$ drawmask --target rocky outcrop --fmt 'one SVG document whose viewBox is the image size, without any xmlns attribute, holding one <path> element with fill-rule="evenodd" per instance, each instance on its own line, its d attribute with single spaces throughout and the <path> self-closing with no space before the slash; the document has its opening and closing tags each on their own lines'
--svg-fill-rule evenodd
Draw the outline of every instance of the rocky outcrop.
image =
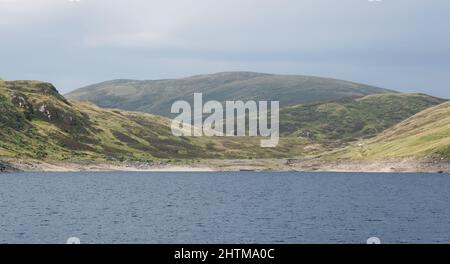
<svg viewBox="0 0 450 264">
<path fill-rule="evenodd" d="M 0 161 L 0 173 L 15 172 L 20 171 L 16 168 L 15 168 L 7 163 Z"/>
</svg>

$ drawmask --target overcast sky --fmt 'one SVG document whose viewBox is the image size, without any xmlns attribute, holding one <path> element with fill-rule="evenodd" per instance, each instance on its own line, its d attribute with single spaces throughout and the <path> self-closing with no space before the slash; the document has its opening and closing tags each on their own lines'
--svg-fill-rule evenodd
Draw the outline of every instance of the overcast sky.
<svg viewBox="0 0 450 264">
<path fill-rule="evenodd" d="M 137 0 L 0 0 L 0 77 L 4 79 L 33 79 L 51 81 L 63 93 L 93 83 L 118 78 L 147 79 L 175 78 L 198 74 L 240 70 L 275 73 L 315 75 L 356 81 L 402 91 L 419 92 L 450 98 L 450 0 L 384 0 L 378 3 L 366 0 Z"/>
</svg>

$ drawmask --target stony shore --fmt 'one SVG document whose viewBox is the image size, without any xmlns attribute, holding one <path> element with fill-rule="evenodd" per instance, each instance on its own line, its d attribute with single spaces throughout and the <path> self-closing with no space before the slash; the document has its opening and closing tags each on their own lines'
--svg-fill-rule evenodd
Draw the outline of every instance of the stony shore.
<svg viewBox="0 0 450 264">
<path fill-rule="evenodd" d="M 15 172 L 19 171 L 30 172 L 70 172 L 91 171 L 95 172 L 106 171 L 118 171 L 183 172 L 222 171 L 302 171 L 311 172 L 315 171 L 332 172 L 384 172 L 389 173 L 412 172 L 435 173 L 450 173 L 450 159 L 443 159 L 429 158 L 417 159 L 413 158 L 405 159 L 395 159 L 378 161 L 358 160 L 324 160 L 311 158 L 309 159 L 267 159 L 245 160 L 204 160 L 200 162 L 187 162 L 178 164 L 166 163 L 163 162 L 154 164 L 132 162 L 118 163 L 86 163 L 54 162 L 30 160 L 19 160 L 11 159 L 0 161 L 0 172 Z"/>
</svg>

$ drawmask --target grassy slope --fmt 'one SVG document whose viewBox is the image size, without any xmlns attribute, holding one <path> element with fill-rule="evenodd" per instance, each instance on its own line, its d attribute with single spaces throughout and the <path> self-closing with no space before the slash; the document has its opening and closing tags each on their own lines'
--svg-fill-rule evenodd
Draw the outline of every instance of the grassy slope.
<svg viewBox="0 0 450 264">
<path fill-rule="evenodd" d="M 88 102 L 68 101 L 58 93 L 51 84 L 31 81 L 20 81 L 12 82 L 0 81 L 0 138 L 0 156 L 13 157 L 28 157 L 52 160 L 138 160 L 171 159 L 232 158 L 273 158 L 303 156 L 321 153 L 330 147 L 336 147 L 336 142 L 344 142 L 369 137 L 389 127 L 430 106 L 440 103 L 441 99 L 419 94 L 386 94 L 372 95 L 357 99 L 348 98 L 333 102 L 290 107 L 282 111 L 281 116 L 283 137 L 279 146 L 273 149 L 259 148 L 260 138 L 210 138 L 206 137 L 194 138 L 181 138 L 172 136 L 169 126 L 169 119 L 148 114 L 111 109 L 100 108 Z M 420 142 L 412 141 L 408 133 L 423 125 L 417 115 L 411 119 L 412 125 L 404 129 L 396 128 L 390 130 L 372 142 L 367 152 L 355 147 L 347 156 L 358 157 L 364 155 L 369 157 L 402 156 L 411 152 L 429 153 L 428 148 L 432 148 L 441 153 L 448 155 L 448 135 L 440 130 L 449 125 L 448 112 L 442 114 L 441 119 L 433 121 L 432 128 L 427 125 Z M 396 139 L 386 138 L 390 131 L 395 131 Z M 445 144 L 442 149 L 434 144 Z"/>
<path fill-rule="evenodd" d="M 284 139 L 278 148 L 268 150 L 259 148 L 259 138 L 192 138 L 174 137 L 170 130 L 168 119 L 147 114 L 100 108 L 88 102 L 68 101 L 58 93 L 51 84 L 32 81 L 18 81 L 12 82 L 0 81 L 0 135 L 2 139 L 0 143 L 0 156 L 7 157 L 27 157 L 52 160 L 131 160 L 219 158 L 282 157 L 303 154 L 304 141 L 300 139 Z"/>
<path fill-rule="evenodd" d="M 378 94 L 376 95 L 371 95 L 361 98 L 348 98 L 333 102 L 323 103 L 308 105 L 300 105 L 286 108 L 281 111 L 280 117 L 282 134 L 308 138 L 312 142 L 334 144 L 344 143 L 357 140 L 363 138 L 369 138 L 377 135 L 386 129 L 425 109 L 442 103 L 445 100 L 422 94 Z"/>
<path fill-rule="evenodd" d="M 386 131 L 373 139 L 369 140 L 347 150 L 339 156 L 347 158 L 359 158 L 376 159 L 406 157 L 422 157 L 433 156 L 450 157 L 450 102 L 447 102 L 423 111 L 417 114 Z"/>
<path fill-rule="evenodd" d="M 278 75 L 244 72 L 228 72 L 209 75 L 203 75 L 180 79 L 149 81 L 121 80 L 110 81 L 93 85 L 79 89 L 66 95 L 70 98 L 90 101 L 100 106 L 151 113 L 166 116 L 171 116 L 170 109 L 173 102 L 177 100 L 184 100 L 192 102 L 194 92 L 202 92 L 205 100 L 216 100 L 222 102 L 228 100 L 279 100 L 282 107 L 303 103 L 320 102 L 335 100 L 351 96 L 361 96 L 379 93 L 394 92 L 388 90 L 366 85 L 339 80 L 315 77 L 287 75 Z"/>
</svg>

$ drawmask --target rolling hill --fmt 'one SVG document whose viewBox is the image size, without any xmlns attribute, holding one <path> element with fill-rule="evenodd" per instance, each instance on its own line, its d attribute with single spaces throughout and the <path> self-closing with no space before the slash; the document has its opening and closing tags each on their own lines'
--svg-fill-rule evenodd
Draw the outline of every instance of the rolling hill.
<svg viewBox="0 0 450 264">
<path fill-rule="evenodd" d="M 417 158 L 430 157 L 437 157 L 450 158 L 450 102 L 446 102 L 437 106 L 425 110 L 411 117 L 389 129 L 372 139 L 362 142 L 346 151 L 342 156 L 347 158 L 384 159 L 392 158 L 413 157 Z"/>
<path fill-rule="evenodd" d="M 428 108 L 444 102 L 445 100 L 422 94 L 407 94 L 394 93 L 390 94 L 380 94 L 370 95 L 360 98 L 347 98 L 331 102 L 292 106 L 282 109 L 280 113 L 280 129 L 282 135 L 307 138 L 311 142 L 335 145 L 346 143 L 360 139 L 373 137 L 381 133 L 386 129 L 393 126 L 419 112 Z"/>
<path fill-rule="evenodd" d="M 352 159 L 367 158 L 401 157 L 411 155 L 449 155 L 449 125 L 450 107 L 449 103 L 440 104 L 445 100 L 421 94 L 382 93 L 359 97 L 349 97 L 327 102 L 297 105 L 282 109 L 280 116 L 282 137 L 279 145 L 275 148 L 261 148 L 259 137 L 174 137 L 170 129 L 170 119 L 145 113 L 103 108 L 97 106 L 90 102 L 67 99 L 58 93 L 52 84 L 36 81 L 0 81 L 0 146 L 0 158 L 27 159 L 70 162 L 80 161 L 89 163 L 142 161 L 147 162 L 162 160 L 243 159 L 271 159 L 315 156 L 344 147 L 352 141 L 366 139 L 361 146 L 347 148 L 343 151 L 338 151 L 339 155 Z"/>
<path fill-rule="evenodd" d="M 68 100 L 59 94 L 52 84 L 35 81 L 0 81 L 0 138 L 0 157 L 31 158 L 42 160 L 54 160 L 67 161 L 88 160 L 93 162 L 106 160 L 119 161 L 131 160 L 144 161 L 156 159 L 238 158 L 261 157 L 286 157 L 290 155 L 301 155 L 305 143 L 300 139 L 283 139 L 278 147 L 273 149 L 260 149 L 260 138 L 190 138 L 173 136 L 170 129 L 170 120 L 166 118 L 143 113 L 130 112 L 113 109 L 102 109 L 88 102 Z"/>
<path fill-rule="evenodd" d="M 201 92 L 205 101 L 212 100 L 223 102 L 227 100 L 279 100 L 281 107 L 307 103 L 331 101 L 349 97 L 359 97 L 372 94 L 387 93 L 394 93 L 394 91 L 357 83 L 326 78 L 290 75 L 280 75 L 246 72 L 224 72 L 210 75 L 201 75 L 178 79 L 140 81 L 134 80 L 113 80 L 85 87 L 74 91 L 66 95 L 69 98 L 80 100 L 87 100 L 101 107 L 116 108 L 127 110 L 145 112 L 170 117 L 170 109 L 173 102 L 179 100 L 185 100 L 192 103 L 194 92 Z"/>
</svg>

